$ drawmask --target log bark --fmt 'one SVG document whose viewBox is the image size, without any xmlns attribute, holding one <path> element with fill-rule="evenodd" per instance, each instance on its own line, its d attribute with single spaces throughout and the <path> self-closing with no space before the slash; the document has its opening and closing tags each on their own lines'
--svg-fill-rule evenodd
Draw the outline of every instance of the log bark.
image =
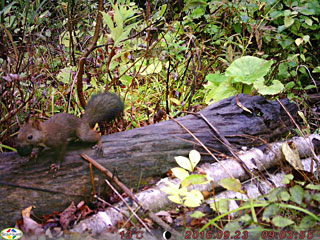
<svg viewBox="0 0 320 240">
<path fill-rule="evenodd" d="M 37 207 L 34 212 L 38 217 L 56 211 L 61 211 L 73 201 L 77 202 L 83 199 L 89 200 L 92 190 L 88 163 L 81 159 L 78 153 L 85 153 L 93 158 L 102 165 L 112 171 L 126 184 L 130 187 L 136 187 L 139 183 L 139 179 L 146 179 L 151 176 L 160 176 L 166 174 L 170 168 L 176 166 L 174 156 L 187 156 L 190 150 L 195 148 L 203 153 L 203 151 L 190 135 L 174 121 L 170 120 L 145 127 L 109 135 L 102 137 L 104 157 L 96 157 L 93 149 L 87 146 L 79 150 L 76 143 L 76 148 L 69 150 L 61 168 L 54 177 L 49 171 L 50 165 L 54 161 L 52 152 L 48 151 L 41 155 L 36 162 L 20 157 L 14 153 L 0 154 L 0 213 L 0 225 L 9 227 L 18 219 L 23 208 L 33 205 Z M 269 101 L 259 96 L 250 96 L 241 94 L 241 95 L 225 99 L 208 107 L 201 112 L 231 143 L 236 148 L 244 146 L 258 146 L 283 136 L 293 127 L 289 117 L 277 101 Z M 192 132 L 209 148 L 214 152 L 227 152 L 226 147 L 213 136 L 219 137 L 199 116 L 189 115 L 176 119 Z M 295 119 L 297 109 L 296 105 L 285 99 L 282 102 Z M 202 156 L 204 161 L 213 161 L 208 157 Z"/>
</svg>

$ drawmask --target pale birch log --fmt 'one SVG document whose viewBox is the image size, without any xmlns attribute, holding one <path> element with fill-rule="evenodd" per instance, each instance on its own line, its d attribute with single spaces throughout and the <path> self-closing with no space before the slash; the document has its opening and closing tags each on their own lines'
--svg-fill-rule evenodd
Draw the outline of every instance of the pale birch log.
<svg viewBox="0 0 320 240">
<path fill-rule="evenodd" d="M 124 203 L 120 202 L 121 203 L 115 204 L 113 208 L 109 208 L 79 223 L 74 229 L 74 231 L 83 232 L 88 230 L 94 233 L 101 233 L 110 227 L 110 225 L 115 225 L 118 221 L 122 221 L 124 219 L 124 215 L 129 216 L 130 214 Z M 269 144 L 264 148 L 255 148 L 241 154 L 238 156 L 252 169 L 257 169 L 261 171 L 278 165 L 282 159 L 281 148 L 283 142 L 276 142 L 278 143 Z M 154 212 L 169 206 L 171 203 L 162 189 L 167 187 L 167 181 L 177 184 L 181 182 L 177 179 L 169 179 L 167 178 L 160 181 L 155 187 L 136 194 L 136 196 L 142 205 Z M 298 149 L 300 157 L 303 158 L 312 156 L 312 151 L 313 147 L 312 139 L 320 139 L 320 135 L 312 135 L 305 139 L 301 137 L 295 138 L 289 141 L 294 142 Z M 210 164 L 206 163 L 200 166 L 216 183 L 222 179 L 230 176 L 221 167 L 219 163 Z M 237 162 L 232 159 L 223 160 L 223 165 L 231 172 L 234 177 L 244 181 L 249 177 Z M 197 185 L 193 187 L 201 191 L 206 190 L 211 191 L 212 187 L 211 183 L 206 185 Z M 279 187 L 283 176 L 278 174 L 271 177 L 275 184 Z M 251 196 L 258 196 L 256 192 L 258 190 L 250 186 L 249 188 Z M 270 184 L 265 183 L 267 192 L 271 190 Z M 310 166 L 311 159 L 309 159 L 304 161 L 305 164 Z M 132 204 L 132 208 L 138 207 L 131 201 L 127 201 Z M 236 193 L 231 196 L 239 197 Z M 225 194 L 224 196 L 230 196 Z"/>
</svg>

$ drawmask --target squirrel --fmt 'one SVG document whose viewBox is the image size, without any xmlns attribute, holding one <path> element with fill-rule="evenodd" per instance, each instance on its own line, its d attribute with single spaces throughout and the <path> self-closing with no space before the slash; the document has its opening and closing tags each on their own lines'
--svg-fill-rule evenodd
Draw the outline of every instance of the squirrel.
<svg viewBox="0 0 320 240">
<path fill-rule="evenodd" d="M 39 149 L 38 155 L 45 148 L 53 149 L 56 153 L 59 161 L 58 169 L 61 163 L 64 158 L 67 145 L 70 141 L 77 139 L 83 142 L 98 143 L 98 150 L 102 152 L 102 147 L 101 138 L 99 134 L 93 130 L 94 125 L 103 121 L 110 121 L 114 119 L 123 112 L 124 106 L 123 101 L 116 95 L 112 93 L 100 93 L 91 97 L 85 109 L 85 114 L 80 118 L 72 114 L 66 113 L 59 113 L 53 116 L 45 122 L 41 122 L 37 120 L 28 120 L 26 124 L 22 127 L 17 136 L 18 154 L 21 156 L 30 156 L 34 147 Z"/>
</svg>

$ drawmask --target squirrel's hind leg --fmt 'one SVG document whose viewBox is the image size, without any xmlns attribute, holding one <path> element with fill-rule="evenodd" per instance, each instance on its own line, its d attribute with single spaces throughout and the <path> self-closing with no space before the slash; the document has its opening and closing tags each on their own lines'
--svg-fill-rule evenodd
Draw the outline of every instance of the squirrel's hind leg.
<svg viewBox="0 0 320 240">
<path fill-rule="evenodd" d="M 103 156 L 103 151 L 102 147 L 101 138 L 100 134 L 99 134 L 92 129 L 91 129 L 89 125 L 86 124 L 85 126 L 80 126 L 82 127 L 78 128 L 77 135 L 80 141 L 85 142 L 93 143 L 97 143 L 96 150 L 96 155 L 101 156 Z"/>
</svg>

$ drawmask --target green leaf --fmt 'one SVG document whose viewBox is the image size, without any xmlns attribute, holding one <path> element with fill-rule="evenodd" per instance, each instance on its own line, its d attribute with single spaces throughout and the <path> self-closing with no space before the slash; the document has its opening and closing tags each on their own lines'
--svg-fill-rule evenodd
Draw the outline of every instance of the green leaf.
<svg viewBox="0 0 320 240">
<path fill-rule="evenodd" d="M 198 219 L 203 218 L 201 217 L 205 216 L 205 214 L 197 210 L 198 211 L 196 211 L 189 215 L 192 217 Z"/>
<path fill-rule="evenodd" d="M 171 97 L 170 96 L 169 101 L 170 103 L 174 103 L 176 105 L 180 106 L 181 105 L 181 101 L 178 99 Z"/>
<path fill-rule="evenodd" d="M 143 72 L 140 72 L 141 75 L 145 76 L 151 74 L 155 74 L 160 73 L 162 69 L 162 65 L 160 61 L 155 61 L 155 62 L 148 65 Z"/>
<path fill-rule="evenodd" d="M 199 152 L 195 150 L 191 150 L 189 154 L 189 159 L 192 165 L 192 169 L 194 169 L 199 162 L 200 162 L 201 156 Z"/>
<path fill-rule="evenodd" d="M 168 196 L 168 199 L 173 202 L 178 204 L 182 204 L 183 202 L 179 195 L 172 195 Z"/>
<path fill-rule="evenodd" d="M 284 176 L 282 182 L 280 183 L 285 184 L 289 184 L 292 179 L 293 181 L 294 176 L 292 174 L 288 174 Z"/>
<path fill-rule="evenodd" d="M 276 205 L 278 204 L 272 204 L 268 206 L 267 206 L 264 211 L 263 213 L 262 220 L 268 222 L 270 222 L 272 217 L 276 215 L 280 210 L 278 206 Z"/>
<path fill-rule="evenodd" d="M 57 76 L 57 80 L 67 84 L 69 84 L 71 80 L 72 82 L 72 74 L 73 70 L 75 72 L 76 67 L 68 67 L 61 69 Z"/>
<path fill-rule="evenodd" d="M 273 80 L 272 83 L 272 85 L 268 86 L 265 85 L 263 81 L 259 80 L 261 81 L 255 81 L 253 85 L 256 90 L 262 95 L 273 95 L 278 94 L 283 91 L 284 87 L 282 83 L 281 82 L 277 80 Z"/>
<path fill-rule="evenodd" d="M 168 185 L 168 186 L 164 188 L 163 188 L 160 190 L 170 195 L 177 195 L 179 192 L 179 186 L 178 184 L 174 184 L 168 181 L 166 182 Z"/>
<path fill-rule="evenodd" d="M 285 86 L 285 89 L 290 90 L 294 87 L 296 86 L 294 85 L 296 85 L 294 81 L 292 81 L 288 82 Z"/>
<path fill-rule="evenodd" d="M 161 7 L 160 12 L 160 14 L 158 15 L 163 16 L 167 8 L 167 4 L 163 4 Z"/>
<path fill-rule="evenodd" d="M 298 46 L 302 44 L 303 43 L 303 39 L 301 38 L 297 38 L 295 41 L 296 45 Z"/>
<path fill-rule="evenodd" d="M 252 218 L 249 214 L 245 214 L 240 217 L 238 222 L 243 222 L 245 225 L 251 223 L 252 222 Z"/>
<path fill-rule="evenodd" d="M 307 131 L 309 135 L 310 129 L 309 131 L 310 127 L 310 126 L 306 118 L 303 113 L 304 112 L 298 111 L 298 115 L 302 118 L 304 122 L 307 127 Z"/>
<path fill-rule="evenodd" d="M 313 89 L 317 87 L 314 85 L 308 85 L 303 89 L 306 90 Z"/>
<path fill-rule="evenodd" d="M 312 199 L 316 200 L 316 201 L 320 202 L 320 193 L 317 193 L 312 195 Z"/>
<path fill-rule="evenodd" d="M 241 226 L 239 222 L 244 222 L 240 220 L 241 221 L 231 221 L 224 226 L 223 231 L 225 232 L 229 231 L 230 233 L 234 233 L 239 229 L 241 229 Z M 237 239 L 235 238 L 228 238 L 231 239 Z"/>
<path fill-rule="evenodd" d="M 312 217 L 308 215 L 303 217 L 299 226 L 299 230 L 300 229 L 304 230 L 311 229 L 317 224 L 317 221 Z"/>
<path fill-rule="evenodd" d="M 190 9 L 194 9 L 199 7 L 207 5 L 206 4 L 206 2 L 205 1 L 197 0 L 189 0 L 191 1 L 187 1 L 187 3 L 184 8 L 183 11 L 186 11 Z"/>
<path fill-rule="evenodd" d="M 320 71 L 320 66 L 318 66 L 314 68 L 312 72 L 315 73 L 319 73 Z"/>
<path fill-rule="evenodd" d="M 310 26 L 312 26 L 313 22 L 310 18 L 309 18 L 305 20 L 305 23 Z"/>
<path fill-rule="evenodd" d="M 204 199 L 202 193 L 198 190 L 193 190 L 189 192 L 188 191 L 185 197 L 183 198 L 184 202 L 183 204 L 188 207 L 196 207 L 200 206 L 202 202 Z"/>
<path fill-rule="evenodd" d="M 120 11 L 117 5 L 118 4 L 114 5 L 113 4 L 114 13 L 113 15 L 114 21 L 116 24 L 116 25 L 119 29 L 123 29 L 124 23 L 124 19 L 126 18 L 125 13 L 121 12 Z M 122 16 L 123 15 L 125 16 Z"/>
<path fill-rule="evenodd" d="M 102 16 L 103 16 L 103 20 L 106 21 L 107 26 L 109 27 L 112 32 L 114 28 L 114 24 L 111 17 L 108 13 L 104 12 L 101 12 Z"/>
<path fill-rule="evenodd" d="M 280 199 L 281 197 L 282 201 L 286 201 L 285 202 L 289 200 L 290 198 L 290 194 L 286 191 L 282 191 L 280 194 Z"/>
<path fill-rule="evenodd" d="M 306 187 L 307 189 L 316 190 L 320 191 L 320 185 L 308 184 Z"/>
<path fill-rule="evenodd" d="M 274 202 L 278 200 L 278 196 L 279 196 L 281 192 L 286 191 L 284 188 L 276 188 L 272 190 L 271 190 L 269 194 L 268 195 L 268 199 L 270 202 Z"/>
<path fill-rule="evenodd" d="M 226 82 L 222 82 L 219 86 L 207 93 L 205 100 L 205 102 L 210 104 L 235 95 L 239 93 L 230 83 L 229 81 L 224 81 Z"/>
<path fill-rule="evenodd" d="M 284 19 L 284 23 L 285 27 L 289 27 L 290 26 L 294 23 L 294 19 L 291 17 L 286 16 Z"/>
<path fill-rule="evenodd" d="M 251 19 L 250 18 L 247 14 L 243 14 L 243 12 L 240 16 L 241 20 L 245 23 L 249 23 L 247 22 Z"/>
<path fill-rule="evenodd" d="M 221 83 L 227 80 L 228 78 L 228 77 L 220 73 L 216 73 L 212 74 L 208 74 L 206 77 L 206 80 L 212 83 L 216 86 L 217 86 Z"/>
<path fill-rule="evenodd" d="M 288 9 L 284 11 L 284 16 L 287 17 L 291 15 L 292 14 L 291 10 L 288 10 Z"/>
<path fill-rule="evenodd" d="M 301 13 L 305 15 L 314 15 L 315 14 L 315 10 L 313 9 L 309 9 L 305 8 L 301 10 Z"/>
<path fill-rule="evenodd" d="M 288 71 L 288 63 L 284 62 L 286 63 L 282 63 L 280 64 L 278 70 L 279 68 L 279 72 L 278 75 L 282 77 L 284 79 L 288 78 L 290 75 Z M 287 87 L 286 85 L 286 89 L 288 89 Z M 292 82 L 294 83 L 293 80 Z"/>
<path fill-rule="evenodd" d="M 178 165 L 183 168 L 191 172 L 193 171 L 193 169 L 191 163 L 189 159 L 183 156 L 178 156 L 176 157 L 175 158 L 175 159 Z"/>
<path fill-rule="evenodd" d="M 294 186 L 289 189 L 289 190 L 292 197 L 292 200 L 297 203 L 300 204 L 301 204 L 304 196 L 304 191 L 301 186 L 297 185 Z"/>
<path fill-rule="evenodd" d="M 250 56 L 245 56 L 235 60 L 226 70 L 226 71 L 225 75 L 231 77 L 232 77 L 232 82 L 235 83 L 239 82 L 244 83 L 249 85 L 258 80 L 264 77 L 268 72 L 273 62 L 272 60 L 268 61 L 256 57 Z"/>
<path fill-rule="evenodd" d="M 225 178 L 221 180 L 217 183 L 226 189 L 229 190 L 237 192 L 243 193 L 243 190 L 241 190 L 242 184 L 241 186 L 241 182 L 237 179 L 231 178 Z"/>
<path fill-rule="evenodd" d="M 275 11 L 270 13 L 270 18 L 275 19 L 281 16 L 283 16 L 283 12 L 281 11 Z"/>
<path fill-rule="evenodd" d="M 181 180 L 182 180 L 189 176 L 189 174 L 185 169 L 177 167 L 173 168 L 171 170 L 175 176 Z"/>
<path fill-rule="evenodd" d="M 122 75 L 120 79 L 121 83 L 125 85 L 126 87 L 130 86 L 131 82 L 132 84 L 133 77 L 127 74 L 123 74 L 125 75 Z"/>
<path fill-rule="evenodd" d="M 215 199 L 215 202 L 210 204 L 210 206 L 213 210 L 222 214 L 223 214 L 229 211 L 228 200 L 226 199 Z"/>
<path fill-rule="evenodd" d="M 208 182 L 208 180 L 205 175 L 198 174 L 195 174 L 185 177 L 181 183 L 181 184 L 182 187 L 186 187 L 190 185 L 197 184 L 203 184 Z"/>
<path fill-rule="evenodd" d="M 188 189 L 186 187 L 182 187 L 178 189 L 178 191 L 179 195 L 184 196 L 188 195 Z"/>
<path fill-rule="evenodd" d="M 272 219 L 272 223 L 277 227 L 284 227 L 294 224 L 294 221 L 291 220 L 287 218 L 281 216 L 277 216 Z"/>
<path fill-rule="evenodd" d="M 308 35 L 304 35 L 303 38 L 304 42 L 309 42 L 310 38 L 310 36 Z"/>
</svg>

